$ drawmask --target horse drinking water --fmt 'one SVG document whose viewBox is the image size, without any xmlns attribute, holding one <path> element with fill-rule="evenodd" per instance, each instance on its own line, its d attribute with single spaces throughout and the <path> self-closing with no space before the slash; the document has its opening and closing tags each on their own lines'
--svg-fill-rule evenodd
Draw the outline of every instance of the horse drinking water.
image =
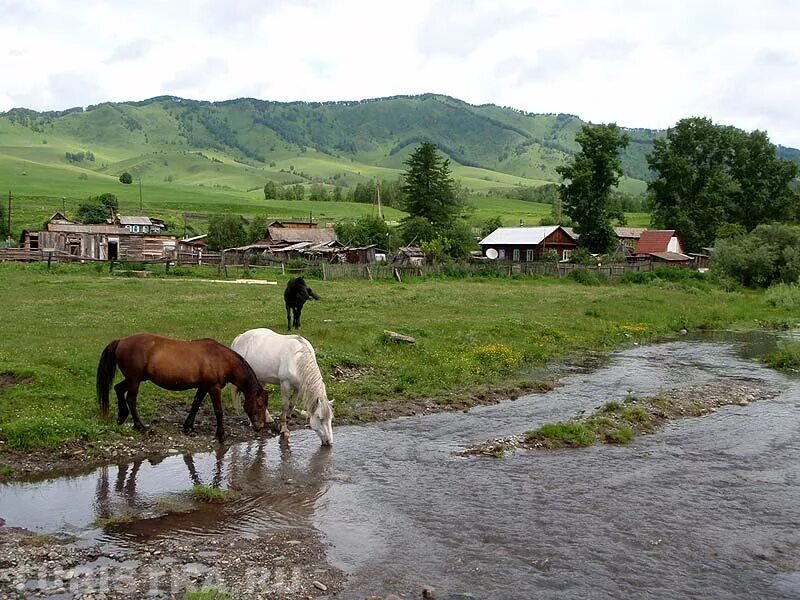
<svg viewBox="0 0 800 600">
<path fill-rule="evenodd" d="M 286 288 L 284 292 L 284 298 L 287 316 L 288 330 L 291 331 L 292 327 L 299 328 L 302 309 L 305 302 L 310 299 L 318 300 L 319 296 L 307 285 L 303 277 L 299 277 L 288 280 Z"/>
<path fill-rule="evenodd" d="M 331 445 L 333 441 L 332 422 L 333 412 L 331 403 L 328 399 L 325 385 L 318 365 L 313 347 L 305 338 L 295 335 L 282 335 L 266 328 L 258 328 L 244 332 L 234 339 L 231 348 L 246 359 L 253 369 L 262 384 L 271 383 L 280 385 L 282 401 L 281 434 L 288 435 L 287 418 L 296 398 L 300 397 L 304 399 L 305 409 L 309 416 L 309 425 L 319 436 L 323 445 Z"/>
<path fill-rule="evenodd" d="M 109 391 L 118 366 L 125 379 L 114 386 L 118 402 L 118 424 L 124 423 L 130 413 L 134 422 L 134 429 L 145 430 L 137 412 L 137 397 L 140 383 L 148 380 L 167 390 L 197 389 L 190 411 L 183 425 L 184 434 L 193 431 L 196 414 L 206 394 L 210 395 L 216 419 L 216 437 L 221 443 L 224 437 L 221 389 L 230 382 L 245 396 L 244 408 L 254 429 L 259 432 L 272 420 L 267 410 L 268 396 L 249 364 L 231 349 L 211 339 L 179 341 L 147 333 L 141 333 L 110 342 L 103 351 L 97 369 L 97 391 L 102 416 L 107 419 L 109 404 Z"/>
</svg>

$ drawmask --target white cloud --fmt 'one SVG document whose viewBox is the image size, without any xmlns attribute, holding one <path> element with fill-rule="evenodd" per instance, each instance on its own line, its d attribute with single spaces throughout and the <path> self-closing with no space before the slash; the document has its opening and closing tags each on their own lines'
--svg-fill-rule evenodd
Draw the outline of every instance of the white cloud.
<svg viewBox="0 0 800 600">
<path fill-rule="evenodd" d="M 456 0 L 389 2 L 361 0 L 242 0 L 166 3 L 155 0 L 128 2 L 89 0 L 69 6 L 55 0 L 0 0 L 0 76 L 3 82 L 0 111 L 19 105 L 37 109 L 57 109 L 106 101 L 137 100 L 166 93 L 211 100 L 248 96 L 277 100 L 336 100 L 431 92 L 445 93 L 473 103 L 491 102 L 535 112 L 569 112 L 595 122 L 611 121 L 634 127 L 667 127 L 686 115 L 703 115 L 747 129 L 767 129 L 774 142 L 800 147 L 800 108 L 794 100 L 800 95 L 800 45 L 795 41 L 800 5 L 788 0 L 741 1 L 637 0 Z"/>
</svg>

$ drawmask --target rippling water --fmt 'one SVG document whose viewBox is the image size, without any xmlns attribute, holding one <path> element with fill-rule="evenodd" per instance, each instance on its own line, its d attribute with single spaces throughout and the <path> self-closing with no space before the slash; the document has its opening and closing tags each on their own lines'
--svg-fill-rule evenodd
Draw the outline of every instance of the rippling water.
<svg viewBox="0 0 800 600">
<path fill-rule="evenodd" d="M 88 475 L 0 487 L 0 515 L 10 523 L 44 531 L 65 530 L 123 545 L 146 536 L 205 534 L 224 530 L 241 536 L 288 527 L 317 528 L 329 544 L 329 560 L 351 574 L 343 599 L 395 592 L 417 598 L 423 586 L 434 587 L 443 598 L 469 594 L 477 598 L 800 598 L 800 383 L 764 368 L 747 357 L 761 354 L 775 339 L 750 334 L 712 337 L 630 349 L 613 355 L 609 364 L 592 373 L 568 375 L 557 390 L 463 413 L 404 418 L 367 426 L 337 428 L 335 449 L 321 450 L 312 431 L 293 434 L 290 450 L 274 441 L 237 445 L 221 455 L 172 456 L 160 462 L 106 467 Z M 580 450 L 541 453 L 521 451 L 504 459 L 453 456 L 453 451 L 494 436 L 517 433 L 624 396 L 656 394 L 660 389 L 720 380 L 747 379 L 780 391 L 773 400 L 723 408 L 713 415 L 677 422 L 626 447 L 602 445 Z M 188 513 L 158 517 L 163 506 L 197 482 L 218 483 L 242 491 L 241 499 L 222 507 L 203 507 Z M 134 511 L 142 519 L 98 532 L 89 526 L 98 516 Z"/>
</svg>

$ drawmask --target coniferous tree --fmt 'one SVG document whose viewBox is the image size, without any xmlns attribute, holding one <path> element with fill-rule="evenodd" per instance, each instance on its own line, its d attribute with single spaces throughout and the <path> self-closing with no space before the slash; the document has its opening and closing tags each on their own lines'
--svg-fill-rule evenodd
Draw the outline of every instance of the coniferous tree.
<svg viewBox="0 0 800 600">
<path fill-rule="evenodd" d="M 401 190 L 404 197 L 404 208 L 409 214 L 405 221 L 410 221 L 416 217 L 420 217 L 428 221 L 436 229 L 450 227 L 461 210 L 459 199 L 455 192 L 455 183 L 450 171 L 449 160 L 440 156 L 434 145 L 429 142 L 423 142 L 405 162 L 408 167 L 402 176 Z"/>
</svg>

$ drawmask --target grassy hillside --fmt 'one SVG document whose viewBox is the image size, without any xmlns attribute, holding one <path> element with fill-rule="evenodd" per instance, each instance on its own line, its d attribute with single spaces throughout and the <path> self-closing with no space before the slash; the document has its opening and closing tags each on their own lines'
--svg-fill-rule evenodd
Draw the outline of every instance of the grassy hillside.
<svg viewBox="0 0 800 600">
<path fill-rule="evenodd" d="M 85 197 L 111 191 L 119 196 L 122 212 L 140 212 L 139 179 L 142 183 L 141 210 L 190 233 L 204 231 L 209 214 L 232 211 L 247 216 L 266 213 L 271 218 L 308 218 L 330 222 L 372 212 L 370 204 L 265 201 L 261 190 L 268 179 L 282 185 L 321 183 L 331 189 L 337 185 L 345 191 L 373 179 L 395 180 L 403 170 L 406 158 L 422 139 L 431 139 L 451 158 L 454 175 L 471 194 L 474 221 L 500 215 L 507 224 L 534 223 L 549 212 L 549 206 L 498 199 L 496 191 L 559 181 L 555 169 L 577 149 L 573 138 L 582 121 L 569 115 L 533 115 L 494 106 L 473 106 L 445 96 L 425 95 L 348 103 L 279 103 L 245 99 L 213 103 L 166 97 L 131 103 L 111 103 L 44 114 L 19 108 L 0 115 L 0 192 L 13 192 L 12 224 L 15 237 L 24 228 L 37 227 L 56 210 L 74 211 Z M 641 165 L 626 159 L 626 175 L 620 187 L 633 194 L 644 192 Z M 135 184 L 124 186 L 117 179 L 125 170 L 133 175 Z M 388 208 L 387 218 L 398 220 L 403 213 Z M 632 216 L 632 221 L 643 222 L 647 217 Z M 652 137 L 643 134 L 643 148 Z"/>
</svg>

